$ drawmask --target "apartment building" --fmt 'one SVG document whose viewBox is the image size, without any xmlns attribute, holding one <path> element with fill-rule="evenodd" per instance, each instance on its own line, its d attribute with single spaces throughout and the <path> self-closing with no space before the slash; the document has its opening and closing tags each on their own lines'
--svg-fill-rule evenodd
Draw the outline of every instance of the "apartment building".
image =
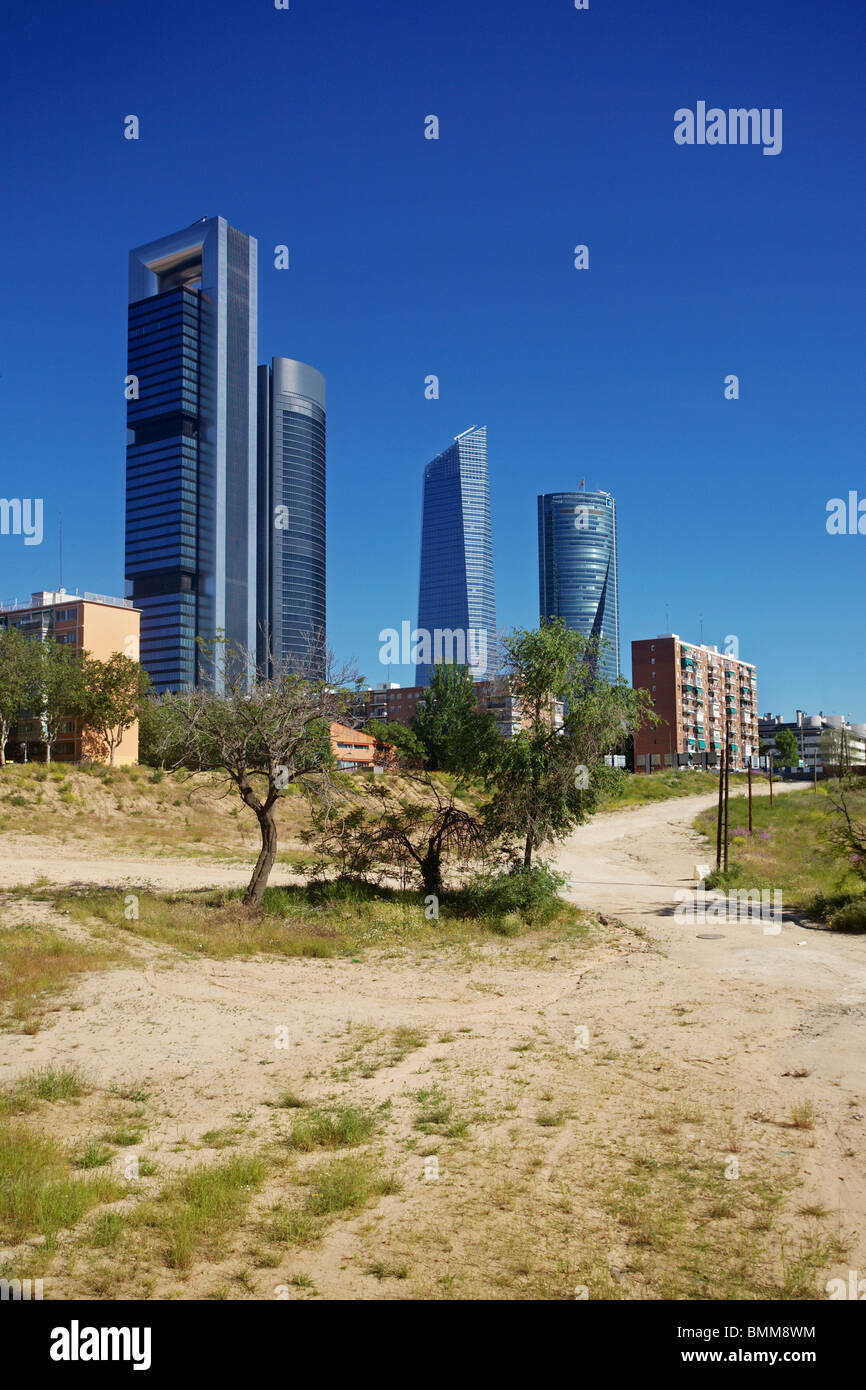
<svg viewBox="0 0 866 1390">
<path fill-rule="evenodd" d="M 391 682 L 361 693 L 353 714 L 361 726 L 372 720 L 411 723 L 428 692 L 428 685 L 404 687 Z M 499 733 L 505 737 L 512 737 L 530 724 L 522 709 L 520 700 L 510 690 L 507 682 L 502 677 L 474 682 L 479 711 L 492 713 Z M 562 725 L 563 709 L 562 701 L 551 701 L 549 716 L 557 726 Z"/>
<path fill-rule="evenodd" d="M 635 735 L 635 772 L 648 772 L 680 766 L 716 767 L 727 738 L 731 770 L 745 770 L 750 760 L 756 767 L 758 757 L 757 682 L 755 666 L 709 646 L 685 643 L 677 634 L 663 634 L 654 639 L 632 641 L 632 687 L 649 691 L 661 722 L 655 726 L 644 725 Z"/>
<path fill-rule="evenodd" d="M 52 639 L 103 661 L 118 652 L 139 660 L 140 612 L 130 600 L 89 593 L 71 595 L 62 589 L 55 592 L 39 591 L 33 593 L 30 600 L 0 605 L 0 628 L 17 627 L 26 637 L 41 640 Z M 108 755 L 95 735 L 81 730 L 78 719 L 70 718 L 61 729 L 60 737 L 52 748 L 52 760 L 78 762 L 87 757 L 101 761 Z M 38 717 L 19 720 L 7 744 L 7 758 L 20 761 L 45 758 L 43 731 Z M 138 722 L 125 732 L 115 754 L 115 764 L 137 763 L 138 758 Z"/>
</svg>

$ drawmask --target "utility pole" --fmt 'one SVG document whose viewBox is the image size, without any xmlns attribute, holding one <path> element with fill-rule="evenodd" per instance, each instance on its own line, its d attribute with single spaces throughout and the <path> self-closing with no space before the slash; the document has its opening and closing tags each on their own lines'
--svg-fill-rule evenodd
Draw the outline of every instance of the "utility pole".
<svg viewBox="0 0 866 1390">
<path fill-rule="evenodd" d="M 750 754 L 748 761 L 747 775 L 748 781 L 748 804 L 749 826 L 749 832 L 751 835 L 753 828 L 752 791 L 752 759 Z"/>
<path fill-rule="evenodd" d="M 728 866 L 728 851 L 729 837 L 728 833 L 729 823 L 729 747 L 730 735 L 726 728 L 725 770 L 724 775 L 724 859 L 723 863 L 724 871 L 727 872 Z"/>
<path fill-rule="evenodd" d="M 722 834 L 723 800 L 725 754 L 724 747 L 720 752 L 720 757 L 718 773 L 719 777 L 719 784 L 717 818 L 717 843 L 716 866 L 717 871 L 721 868 L 722 854 Z"/>
</svg>

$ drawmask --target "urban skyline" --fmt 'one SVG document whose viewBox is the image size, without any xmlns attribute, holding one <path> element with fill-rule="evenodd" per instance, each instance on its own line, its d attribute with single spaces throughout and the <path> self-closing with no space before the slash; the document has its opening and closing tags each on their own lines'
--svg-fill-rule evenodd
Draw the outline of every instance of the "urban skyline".
<svg viewBox="0 0 866 1390">
<path fill-rule="evenodd" d="M 3 92 L 20 155 L 10 173 L 4 231 L 16 268 L 6 292 L 7 348 L 0 363 L 4 445 L 20 481 L 6 490 L 45 500 L 42 545 L 8 534 L 0 544 L 0 593 L 10 598 L 60 584 L 58 512 L 63 514 L 63 583 L 121 593 L 125 336 L 119 314 L 127 249 L 212 211 L 259 238 L 259 363 L 281 354 L 316 365 L 327 376 L 330 484 L 328 631 L 337 656 L 376 678 L 380 626 L 416 611 L 419 469 L 464 425 L 486 420 L 495 468 L 492 503 L 499 615 L 518 627 L 537 622 L 537 540 L 526 520 L 540 493 L 576 487 L 581 477 L 618 497 L 621 662 L 627 676 L 631 639 L 675 628 L 723 645 L 729 633 L 760 660 L 762 697 L 769 707 L 858 710 L 866 677 L 866 649 L 852 637 L 852 612 L 866 572 L 865 537 L 826 533 L 827 501 L 861 487 L 863 406 L 856 242 L 838 230 L 861 225 L 864 192 L 849 171 L 858 154 L 859 74 L 842 12 L 822 17 L 822 66 L 841 104 L 834 142 L 813 118 L 825 87 L 806 60 L 802 32 L 780 48 L 778 26 L 791 27 L 790 5 L 742 12 L 706 46 L 699 12 L 679 17 L 684 52 L 701 53 L 701 81 L 685 92 L 681 57 L 650 10 L 609 12 L 603 33 L 591 16 L 544 8 L 524 34 L 492 7 L 438 6 L 424 53 L 407 42 L 408 15 L 387 1 L 374 30 L 348 5 L 323 18 L 310 9 L 251 16 L 217 0 L 194 52 L 170 45 L 153 65 L 120 12 L 59 11 L 8 16 L 10 48 L 40 58 Z M 678 147 L 672 114 L 697 100 L 784 110 L 784 150 L 774 159 L 746 147 Z M 250 152 L 264 150 L 277 131 L 292 133 L 291 178 L 266 177 Z M 504 24 L 489 66 L 460 82 L 450 60 L 489 42 L 490 22 Z M 82 95 L 113 75 L 102 104 L 68 100 L 68 53 L 78 52 Z M 214 101 L 214 80 L 228 45 L 234 56 L 232 102 Z M 614 83 L 618 96 L 602 144 L 584 137 Z M 314 59 L 285 83 L 288 36 Z M 440 140 L 424 140 L 424 117 L 439 101 Z M 57 208 L 77 209 L 63 224 L 62 271 L 57 274 Z M 333 61 L 341 79 L 326 106 L 318 97 Z M 509 85 L 507 157 L 502 142 L 501 84 Z M 127 112 L 140 116 L 140 140 L 123 137 Z M 799 651 L 808 633 L 817 659 L 804 671 Z M 588 270 L 574 268 L 576 244 L 589 245 Z M 542 80 L 529 87 L 518 78 L 528 60 Z M 393 617 L 394 574 L 408 587 Z M 170 8 L 156 0 L 155 23 L 172 24 Z M 728 374 L 739 376 L 739 398 L 725 398 Z M 648 65 L 659 79 L 650 100 L 643 84 Z M 276 246 L 290 248 L 290 268 L 277 268 Z M 438 398 L 424 395 L 428 374 L 438 374 Z M 370 81 L 390 99 L 370 105 Z M 379 564 L 370 564 L 371 537 L 379 535 Z M 591 54 L 574 44 L 591 33 Z"/>
</svg>

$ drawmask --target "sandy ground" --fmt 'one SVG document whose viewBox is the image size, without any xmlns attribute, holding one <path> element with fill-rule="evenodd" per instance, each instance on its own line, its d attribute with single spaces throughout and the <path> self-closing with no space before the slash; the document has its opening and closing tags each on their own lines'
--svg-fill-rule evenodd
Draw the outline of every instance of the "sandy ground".
<svg viewBox="0 0 866 1390">
<path fill-rule="evenodd" d="M 493 1154 L 513 1119 L 531 1121 L 544 1087 L 563 1087 L 576 1103 L 566 1124 L 533 1137 L 531 1183 L 541 1205 L 556 1188 L 585 1185 L 588 1133 L 634 1129 L 642 1095 L 669 1073 L 673 1087 L 705 1095 L 712 1112 L 734 1114 L 744 1133 L 743 1163 L 794 1168 L 803 1199 L 824 1205 L 851 1246 L 826 1277 L 866 1266 L 866 1176 L 863 1163 L 866 1098 L 866 941 L 784 921 L 780 935 L 766 936 L 758 922 L 680 925 L 673 916 L 675 890 L 693 885 L 693 866 L 707 858 L 689 824 L 711 799 L 701 796 L 609 814 L 578 830 L 556 855 L 575 901 L 630 928 L 607 927 L 590 950 L 525 951 L 500 941 L 471 955 L 453 948 L 421 954 L 368 952 L 363 960 L 189 960 L 138 939 L 134 964 L 86 977 L 72 990 L 76 1008 L 58 1007 L 49 1026 L 34 1036 L 4 1035 L 0 1084 L 34 1066 L 61 1059 L 78 1061 L 104 1088 L 119 1077 L 144 1077 L 149 1088 L 147 1146 L 170 1171 L 174 1152 L 241 1114 L 250 1136 L 274 1134 L 275 1112 L 266 1105 L 282 1086 L 300 1089 L 315 1100 L 343 1093 L 366 1105 L 391 1101 L 390 1121 L 399 1133 L 389 1154 L 407 1179 L 403 1195 L 382 1198 L 375 1215 L 338 1222 L 316 1249 L 291 1256 L 283 1270 L 255 1269 L 243 1295 L 269 1299 L 294 1269 L 303 1269 L 323 1297 L 361 1298 L 496 1295 L 484 1243 L 502 1205 L 486 1179 L 481 1197 L 471 1158 L 445 1146 L 441 1182 L 424 1183 L 412 1139 L 412 1099 L 418 1088 L 439 1080 L 464 1105 L 488 1112 L 482 1149 Z M 87 882 L 168 888 L 244 883 L 245 871 L 186 862 L 45 857 L 23 838 L 5 845 L 0 884 Z M 364 1039 L 407 1024 L 422 1030 L 425 1040 L 395 1064 L 357 1069 Z M 149 1286 L 152 1296 L 202 1297 L 222 1271 L 204 1266 L 183 1281 L 164 1272 Z M 370 1278 L 365 1263 L 378 1248 L 406 1252 L 413 1270 L 408 1284 Z M 603 1257 L 623 1284 L 614 1296 L 643 1297 L 639 1264 L 623 1276 L 610 1249 Z M 806 1136 L 788 1126 L 791 1107 L 806 1098 L 816 1106 L 816 1125 Z M 57 1275 L 54 1297 L 88 1292 L 79 1275 Z M 445 1254 L 433 1247 L 446 1230 Z"/>
</svg>

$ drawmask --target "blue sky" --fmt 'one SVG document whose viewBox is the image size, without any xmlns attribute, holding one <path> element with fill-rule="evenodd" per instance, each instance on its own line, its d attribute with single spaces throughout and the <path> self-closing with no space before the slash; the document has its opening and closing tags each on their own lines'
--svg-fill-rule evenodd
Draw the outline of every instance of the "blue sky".
<svg viewBox="0 0 866 1390">
<path fill-rule="evenodd" d="M 329 640 L 372 681 L 380 680 L 378 631 L 416 618 L 422 466 L 471 424 L 488 425 L 498 619 L 504 628 L 538 621 L 536 494 L 586 483 L 618 498 L 622 666 L 630 675 L 630 641 L 669 629 L 689 640 L 738 637 L 742 657 L 757 662 L 761 710 L 821 709 L 866 719 L 863 606 L 866 536 L 828 536 L 827 499 L 866 489 L 864 458 L 864 127 L 862 88 L 866 39 L 861 0 L 732 0 L 728 4 L 595 0 L 582 12 L 569 0 L 440 0 L 440 4 L 295 0 L 286 13 L 267 0 L 161 0 L 130 5 L 50 2 L 7 11 L 0 27 L 0 113 L 4 132 L 0 384 L 3 495 L 44 498 L 46 538 L 40 548 L 0 535 L 0 598 L 57 585 L 56 515 L 63 511 L 65 587 L 122 593 L 127 252 L 132 247 L 217 212 L 259 240 L 259 357 L 297 356 L 328 378 Z M 675 145 L 674 111 L 701 101 L 720 107 L 783 108 L 783 152 L 768 158 L 759 147 Z M 273 269 L 273 246 L 290 246 L 291 270 Z M 123 139 L 123 116 L 140 118 L 140 141 Z M 590 270 L 574 270 L 572 248 L 589 245 Z M 739 375 L 740 400 L 723 399 L 727 374 Z M 426 115 L 440 117 L 440 140 L 424 140 Z M 424 399 L 424 378 L 439 375 L 440 400 Z"/>
</svg>

